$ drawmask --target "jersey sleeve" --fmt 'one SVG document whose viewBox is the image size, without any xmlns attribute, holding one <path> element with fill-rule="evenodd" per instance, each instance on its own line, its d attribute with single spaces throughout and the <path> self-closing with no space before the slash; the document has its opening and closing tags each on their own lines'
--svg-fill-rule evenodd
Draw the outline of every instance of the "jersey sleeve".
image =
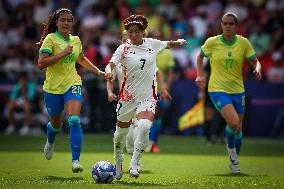
<svg viewBox="0 0 284 189">
<path fill-rule="evenodd" d="M 39 53 L 49 53 L 47 54 L 51 55 L 53 51 L 53 44 L 54 44 L 51 38 L 51 35 L 50 34 L 46 36 L 43 42 L 39 51 Z"/>
<path fill-rule="evenodd" d="M 254 59 L 255 57 L 256 59 L 256 55 L 255 51 L 252 46 L 249 40 L 247 39 L 245 39 L 246 44 L 245 57 L 247 61 L 250 61 Z"/>
<path fill-rule="evenodd" d="M 162 41 L 155 39 L 150 39 L 153 47 L 157 52 L 159 52 L 166 48 L 167 46 L 167 42 L 169 41 Z"/>
<path fill-rule="evenodd" d="M 211 55 L 213 44 L 213 38 L 208 38 L 203 45 L 202 47 L 201 45 L 201 53 L 203 57 L 210 57 Z"/>
<path fill-rule="evenodd" d="M 113 55 L 109 62 L 111 62 L 115 64 L 116 65 L 118 65 L 121 61 L 123 54 L 124 50 L 124 46 L 126 45 L 120 45 L 116 50 Z"/>
</svg>

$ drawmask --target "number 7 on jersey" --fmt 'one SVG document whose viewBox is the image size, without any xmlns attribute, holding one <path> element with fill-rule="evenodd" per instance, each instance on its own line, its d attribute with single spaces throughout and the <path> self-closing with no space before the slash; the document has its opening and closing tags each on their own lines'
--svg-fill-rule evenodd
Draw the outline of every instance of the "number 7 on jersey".
<svg viewBox="0 0 284 189">
<path fill-rule="evenodd" d="M 146 59 L 140 59 L 140 60 L 142 63 L 141 70 L 145 69 L 144 68 L 144 64 L 145 66 Z"/>
</svg>

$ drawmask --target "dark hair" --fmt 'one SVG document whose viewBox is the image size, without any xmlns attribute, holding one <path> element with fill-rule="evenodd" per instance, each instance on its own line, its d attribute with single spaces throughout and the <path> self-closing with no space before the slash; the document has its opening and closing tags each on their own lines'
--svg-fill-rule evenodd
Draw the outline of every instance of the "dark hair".
<svg viewBox="0 0 284 189">
<path fill-rule="evenodd" d="M 232 12 L 228 12 L 224 14 L 222 18 L 222 21 L 225 16 L 230 16 L 234 18 L 236 26 L 238 23 L 238 18 L 236 14 Z"/>
<path fill-rule="evenodd" d="M 64 13 L 68 13 L 72 15 L 72 19 L 73 21 L 73 16 L 72 11 L 66 8 L 62 8 L 60 9 L 59 9 L 55 11 L 50 15 L 49 16 L 47 23 L 48 24 L 44 23 L 43 24 L 43 28 L 44 26 L 43 32 L 41 36 L 40 41 L 36 44 L 40 45 L 44 42 L 43 41 L 48 34 L 51 33 L 56 32 L 58 29 L 56 25 L 56 22 L 61 14 Z"/>
<path fill-rule="evenodd" d="M 147 29 L 148 23 L 148 22 L 146 18 L 142 15 L 132 15 L 130 16 L 124 20 L 124 27 L 127 31 L 128 29 L 131 25 L 137 25 L 139 28 L 140 29 L 143 31 L 145 31 L 146 27 Z"/>
</svg>

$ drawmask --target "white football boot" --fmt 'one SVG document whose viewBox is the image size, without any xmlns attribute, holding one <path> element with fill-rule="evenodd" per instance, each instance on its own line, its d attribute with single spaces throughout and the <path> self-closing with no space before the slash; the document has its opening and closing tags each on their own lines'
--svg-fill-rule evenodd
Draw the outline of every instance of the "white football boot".
<svg viewBox="0 0 284 189">
<path fill-rule="evenodd" d="M 227 146 L 229 145 L 226 145 L 227 150 L 230 160 L 230 164 L 229 166 L 233 174 L 234 173 L 240 173 L 239 163 L 238 156 L 236 152 L 236 150 L 237 149 L 233 148 L 232 149 Z"/>
<path fill-rule="evenodd" d="M 54 152 L 54 143 L 49 143 L 47 139 L 44 149 L 44 154 L 47 160 L 51 160 L 53 156 Z"/>
<path fill-rule="evenodd" d="M 138 162 L 131 162 L 129 167 L 130 177 L 138 178 L 140 175 L 138 169 Z"/>
<path fill-rule="evenodd" d="M 72 163 L 72 172 L 74 173 L 78 173 L 83 171 L 83 167 L 78 160 L 73 160 Z"/>
</svg>

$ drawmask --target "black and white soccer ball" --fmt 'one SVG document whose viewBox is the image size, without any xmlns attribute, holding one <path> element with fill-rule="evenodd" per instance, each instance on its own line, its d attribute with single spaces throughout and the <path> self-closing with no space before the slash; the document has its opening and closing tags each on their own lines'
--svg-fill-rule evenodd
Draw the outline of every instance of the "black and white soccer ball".
<svg viewBox="0 0 284 189">
<path fill-rule="evenodd" d="M 106 161 L 98 161 L 92 168 L 92 176 L 96 183 L 110 183 L 114 180 L 115 172 L 115 168 L 110 162 Z"/>
</svg>

